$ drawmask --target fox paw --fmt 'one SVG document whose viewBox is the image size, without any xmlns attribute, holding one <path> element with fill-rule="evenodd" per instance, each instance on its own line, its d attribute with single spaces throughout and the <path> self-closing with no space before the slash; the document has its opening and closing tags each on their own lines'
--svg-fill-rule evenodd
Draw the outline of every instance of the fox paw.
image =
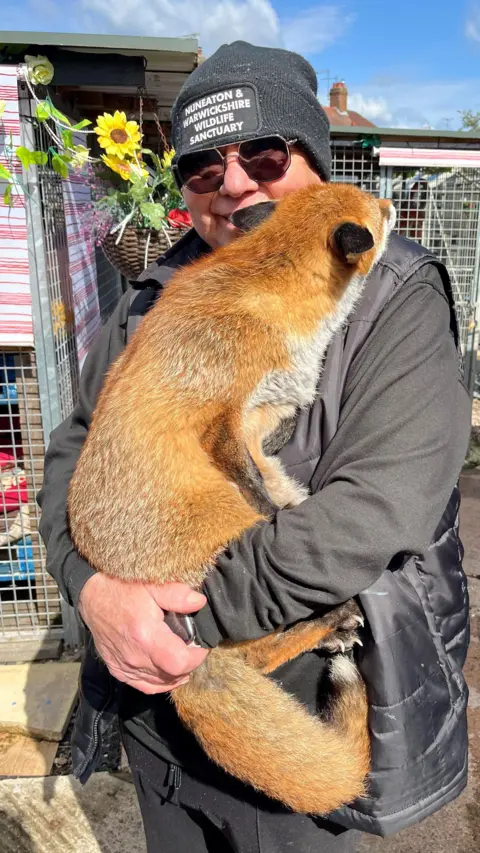
<svg viewBox="0 0 480 853">
<path fill-rule="evenodd" d="M 351 650 L 356 645 L 363 645 L 358 633 L 358 629 L 364 627 L 364 618 L 358 606 L 355 601 L 349 599 L 346 603 L 331 611 L 321 620 L 325 626 L 331 627 L 331 631 L 328 634 L 316 647 L 331 654 L 344 653 Z"/>
<path fill-rule="evenodd" d="M 348 631 L 342 631 L 338 630 L 333 632 L 319 644 L 317 648 L 330 654 L 342 654 L 353 649 L 355 645 L 363 646 L 363 644 L 356 630 Z"/>
</svg>

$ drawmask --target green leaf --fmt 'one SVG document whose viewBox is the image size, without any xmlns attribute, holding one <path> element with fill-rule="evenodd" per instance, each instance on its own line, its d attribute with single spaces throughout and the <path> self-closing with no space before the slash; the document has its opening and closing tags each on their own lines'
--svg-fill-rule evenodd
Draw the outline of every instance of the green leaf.
<svg viewBox="0 0 480 853">
<path fill-rule="evenodd" d="M 36 162 L 34 160 L 33 152 L 23 146 L 17 147 L 15 152 L 17 157 L 20 161 L 25 169 L 27 169 Z"/>
<path fill-rule="evenodd" d="M 46 165 L 48 161 L 48 156 L 46 152 L 40 151 L 34 151 L 32 153 L 34 164 L 40 166 Z"/>
<path fill-rule="evenodd" d="M 64 178 L 68 177 L 68 169 L 66 163 L 60 155 L 56 154 L 52 158 L 52 167 L 57 174 L 61 177 Z"/>
<path fill-rule="evenodd" d="M 140 210 L 142 214 L 152 227 L 158 230 L 162 227 L 162 223 L 165 216 L 165 209 L 163 205 L 151 202 L 145 202 L 140 205 Z"/>
<path fill-rule="evenodd" d="M 51 113 L 49 105 L 46 101 L 38 103 L 35 112 L 35 116 L 39 121 L 43 121 L 47 120 L 51 117 Z"/>
<path fill-rule="evenodd" d="M 48 107 L 52 116 L 62 123 L 68 125 L 70 128 L 71 122 L 65 115 L 55 108 L 53 104 L 49 100 Z"/>
<path fill-rule="evenodd" d="M 62 129 L 61 132 L 62 140 L 65 147 L 66 148 L 72 148 L 74 143 L 73 142 L 73 138 L 72 131 Z"/>
<path fill-rule="evenodd" d="M 146 183 L 145 178 L 136 178 L 132 183 L 129 193 L 134 200 L 138 202 L 146 201 L 150 194 L 150 188 Z"/>
<path fill-rule="evenodd" d="M 3 180 L 11 181 L 12 179 L 12 175 L 9 169 L 1 164 L 0 165 L 0 179 Z"/>
<path fill-rule="evenodd" d="M 4 192 L 3 197 L 4 204 L 10 207 L 14 206 L 13 205 L 12 194 L 12 185 L 8 184 L 5 188 Z"/>
<path fill-rule="evenodd" d="M 156 153 L 152 152 L 151 153 L 150 155 L 154 163 L 155 167 L 157 171 L 161 171 L 161 159 Z"/>
<path fill-rule="evenodd" d="M 80 130 L 87 126 L 91 125 L 92 123 L 91 121 L 87 119 L 83 119 L 78 123 L 72 126 L 72 130 Z"/>
</svg>

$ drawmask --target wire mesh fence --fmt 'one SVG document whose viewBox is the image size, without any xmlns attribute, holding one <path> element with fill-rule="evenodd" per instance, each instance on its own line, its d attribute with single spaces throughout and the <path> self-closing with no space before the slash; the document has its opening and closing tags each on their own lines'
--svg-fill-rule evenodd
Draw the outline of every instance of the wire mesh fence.
<svg viewBox="0 0 480 853">
<path fill-rule="evenodd" d="M 38 167 L 38 182 L 43 223 L 46 288 L 51 312 L 54 343 L 54 352 L 61 417 L 66 418 L 72 411 L 77 398 L 79 378 L 79 368 L 75 328 L 73 296 L 69 262 L 66 220 L 61 177 L 48 165 Z M 34 127 L 36 149 L 48 152 L 50 142 L 49 136 L 41 123 Z"/>
<path fill-rule="evenodd" d="M 45 631 L 62 634 L 68 624 L 56 585 L 45 570 L 45 550 L 38 532 L 39 512 L 35 500 L 43 476 L 44 436 L 40 399 L 45 403 L 45 394 L 55 395 L 60 421 L 71 413 L 78 395 L 80 346 L 75 318 L 80 299 L 92 306 L 90 267 L 93 262 L 95 295 L 102 324 L 106 322 L 122 295 L 124 284 L 119 274 L 108 262 L 99 247 L 85 262 L 84 288 L 75 290 L 72 280 L 76 267 L 68 251 L 72 241 L 71 219 L 78 220 L 78 208 L 69 209 L 62 190 L 62 179 L 48 166 L 38 167 L 39 225 L 41 246 L 34 249 L 42 252 L 44 274 L 37 282 L 39 301 L 46 305 L 52 336 L 48 359 L 53 372 L 55 388 L 41 383 L 40 392 L 34 351 L 24 349 L 0 351 L 0 641 L 15 636 L 24 638 Z M 332 180 L 354 184 L 378 197 L 392 198 L 398 214 L 397 230 L 405 236 L 422 243 L 445 263 L 451 275 L 463 343 L 465 347 L 474 314 L 480 249 L 480 173 L 473 169 L 431 169 L 414 172 L 406 167 L 381 167 L 375 152 L 348 139 L 337 138 L 332 141 Z M 48 151 L 49 140 L 44 128 L 34 126 L 35 147 Z M 38 367 L 41 363 L 37 340 Z M 79 253 L 78 266 L 84 264 Z M 84 313 L 89 323 L 92 315 Z"/>
<path fill-rule="evenodd" d="M 381 196 L 381 171 L 378 158 L 371 155 L 369 151 L 361 148 L 353 142 L 333 139 L 332 144 L 332 180 L 343 183 L 351 183 L 371 194 L 377 196 Z"/>
<path fill-rule="evenodd" d="M 34 352 L 26 350 L 14 350 L 0 353 L 0 639 L 27 637 L 45 632 L 51 635 L 62 630 L 61 602 L 57 586 L 44 569 L 44 547 L 38 531 L 39 513 L 35 498 L 42 482 L 43 473 L 44 439 Z"/>
<path fill-rule="evenodd" d="M 421 243 L 445 264 L 450 274 L 455 301 L 461 340 L 465 348 L 475 306 L 475 294 L 478 271 L 478 259 L 480 231 L 480 176 L 475 169 L 454 168 L 450 169 L 429 169 L 412 174 L 406 167 L 393 170 L 391 178 L 392 198 L 397 210 L 397 230 L 403 235 Z"/>
<path fill-rule="evenodd" d="M 376 196 L 391 198 L 397 212 L 396 230 L 402 235 L 422 244 L 445 264 L 450 274 L 456 306 L 462 348 L 465 353 L 474 322 L 479 285 L 480 231 L 480 170 L 463 168 L 429 168 L 413 170 L 409 166 L 392 168 L 379 165 L 379 157 L 372 148 L 363 148 L 354 141 L 337 139 L 332 142 L 332 180 L 351 183 Z"/>
<path fill-rule="evenodd" d="M 0 349 L 0 644 L 13 638 L 24 640 L 40 636 L 63 636 L 76 643 L 71 611 L 61 600 L 58 588 L 46 570 L 45 549 L 38 531 L 39 517 L 36 496 L 42 484 L 46 432 L 71 414 L 78 398 L 80 367 L 88 344 L 111 314 L 123 292 L 122 278 L 91 241 L 85 242 L 83 232 L 88 225 L 89 187 L 75 176 L 66 192 L 64 180 L 46 163 L 35 171 L 36 196 L 29 199 L 32 229 L 29 246 L 33 265 L 30 270 L 32 288 L 36 289 L 37 316 L 36 345 L 41 373 L 39 382 L 34 350 L 28 349 Z M 34 121 L 31 104 L 24 102 L 22 112 L 27 142 L 37 150 L 49 151 L 51 140 L 44 125 Z M 55 420 L 46 427 L 41 415 L 47 410 L 56 412 Z"/>
</svg>

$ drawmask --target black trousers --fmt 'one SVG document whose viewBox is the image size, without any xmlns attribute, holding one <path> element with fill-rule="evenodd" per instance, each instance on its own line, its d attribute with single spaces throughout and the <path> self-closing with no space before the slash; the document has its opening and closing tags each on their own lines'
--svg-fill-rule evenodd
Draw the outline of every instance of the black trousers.
<svg viewBox="0 0 480 853">
<path fill-rule="evenodd" d="M 354 853 L 361 833 L 346 830 L 327 821 L 291 813 L 280 805 L 257 793 L 209 763 L 207 768 L 195 769 L 195 775 L 162 759 L 123 729 L 122 736 L 132 772 L 141 810 L 149 853 L 251 853 Z"/>
</svg>

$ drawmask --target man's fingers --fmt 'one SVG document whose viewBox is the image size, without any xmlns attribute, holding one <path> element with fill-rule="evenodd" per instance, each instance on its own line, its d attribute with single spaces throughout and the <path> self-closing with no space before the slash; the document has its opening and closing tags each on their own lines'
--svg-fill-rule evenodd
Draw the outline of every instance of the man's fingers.
<svg viewBox="0 0 480 853">
<path fill-rule="evenodd" d="M 200 610 L 206 603 L 206 596 L 191 589 L 188 585 L 180 583 L 170 583 L 159 586 L 151 584 L 145 584 L 145 587 L 154 599 L 158 606 L 164 610 L 177 613 L 188 614 Z"/>
<path fill-rule="evenodd" d="M 188 675 L 183 675 L 177 678 L 170 678 L 166 673 L 162 675 L 139 671 L 130 671 L 113 666 L 109 668 L 111 673 L 117 680 L 145 693 L 151 694 L 162 692 L 168 692 L 183 684 L 187 683 L 189 679 Z"/>
<path fill-rule="evenodd" d="M 167 626 L 162 624 L 158 629 L 155 643 L 148 651 L 153 667 L 164 671 L 174 678 L 178 678 L 188 674 L 202 663 L 208 653 L 208 650 L 186 645 L 177 635 L 173 634 Z"/>
</svg>

